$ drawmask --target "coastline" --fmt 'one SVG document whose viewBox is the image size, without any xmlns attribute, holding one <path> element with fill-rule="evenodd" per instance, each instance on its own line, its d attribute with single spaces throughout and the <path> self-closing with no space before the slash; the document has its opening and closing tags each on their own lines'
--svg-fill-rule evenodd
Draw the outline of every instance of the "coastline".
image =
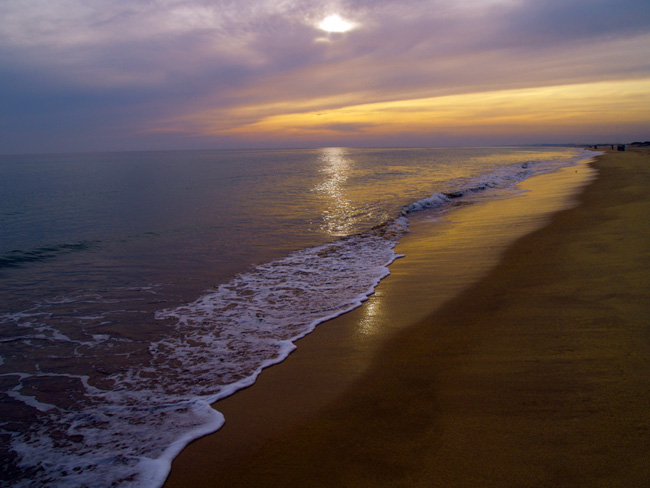
<svg viewBox="0 0 650 488">
<path fill-rule="evenodd" d="M 417 238 L 418 228 L 397 250 L 410 256 L 426 248 L 421 260 L 398 260 L 391 268 L 391 274 L 363 307 L 321 326 L 298 344 L 298 350 L 284 362 L 264 372 L 254 386 L 216 404 L 227 418 L 223 429 L 192 444 L 175 460 L 167 486 L 277 486 L 358 485 L 461 486 L 479 483 L 503 486 L 527 479 L 532 487 L 576 483 L 591 471 L 603 471 L 609 456 L 604 445 L 595 446 L 593 436 L 606 439 L 620 430 L 642 455 L 634 471 L 648 475 L 649 418 L 644 408 L 615 422 L 612 409 L 648 404 L 647 330 L 640 329 L 647 312 L 647 268 L 634 278 L 636 289 L 626 281 L 610 282 L 616 274 L 595 272 L 610 264 L 621 274 L 623 258 L 636 259 L 639 252 L 647 252 L 647 240 L 636 238 L 637 252 L 631 253 L 623 246 L 616 255 L 608 251 L 628 229 L 604 231 L 599 227 L 610 221 L 630 226 L 625 198 L 631 192 L 616 186 L 630 178 L 618 159 L 642 158 L 633 167 L 648 166 L 647 152 L 608 153 L 597 163 L 602 175 L 580 195 L 581 206 L 557 213 L 550 224 L 537 232 L 555 210 L 548 201 L 537 221 L 518 221 L 505 210 L 521 207 L 517 198 L 481 204 L 449 214 L 454 225 L 438 224 L 434 238 L 462 240 L 462 235 L 441 235 L 475 219 L 475 224 L 496 208 L 509 223 L 507 238 L 496 244 L 481 242 L 490 252 L 476 252 L 468 262 L 466 256 L 444 256 L 466 266 L 458 281 L 440 275 L 443 269 L 416 271 L 431 258 L 431 240 Z M 611 295 L 618 286 L 626 289 L 609 299 L 626 302 L 608 309 L 598 291 Z M 639 310 L 636 322 L 617 309 L 631 300 Z M 427 289 L 427 273 L 441 280 L 434 297 Z M 623 216 L 604 217 L 618 197 Z M 550 174 L 525 181 L 523 187 L 553 181 Z M 628 347 L 623 355 L 614 355 L 604 346 L 616 343 Z M 618 398 L 602 397 L 599 385 L 616 390 Z M 631 331 L 605 326 L 631 322 L 638 327 Z M 630 185 L 647 185 L 647 179 L 632 178 Z M 638 227 L 647 222 L 647 214 L 635 221 Z M 605 371 L 606 362 L 616 362 L 617 368 Z M 530 195 L 545 196 L 545 190 L 532 191 Z M 632 449 L 622 441 L 617 451 Z M 514 238 L 519 240 L 502 255 Z M 422 292 L 413 297 L 413 286 Z"/>
</svg>

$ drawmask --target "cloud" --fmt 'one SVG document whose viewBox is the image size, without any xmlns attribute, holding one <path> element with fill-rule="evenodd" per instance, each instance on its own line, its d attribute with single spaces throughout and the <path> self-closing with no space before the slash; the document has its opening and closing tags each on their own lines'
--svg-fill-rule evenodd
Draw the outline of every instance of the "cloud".
<svg viewBox="0 0 650 488">
<path fill-rule="evenodd" d="M 325 111 L 306 111 L 267 116 L 236 127 L 202 125 L 206 137 L 214 136 L 221 141 L 227 136 L 233 144 L 255 141 L 256 145 L 274 147 L 322 145 L 333 146 L 377 145 L 381 146 L 455 144 L 465 145 L 480 144 L 502 144 L 551 142 L 562 143 L 586 142 L 596 139 L 619 141 L 643 136 L 650 125 L 650 113 L 645 109 L 650 103 L 650 78 L 642 80 L 607 82 L 510 90 L 355 105 L 349 104 L 342 108 Z"/>
<path fill-rule="evenodd" d="M 307 129 L 319 131 L 330 131 L 342 133 L 356 133 L 363 132 L 367 129 L 377 127 L 378 124 L 372 123 L 335 123 L 331 124 L 327 124 L 319 126 L 317 125 Z"/>
<path fill-rule="evenodd" d="M 546 1 L 520 0 L 325 0 L 140 0 L 101 2 L 94 0 L 24 0 L 0 3 L 0 89 L 5 95 L 4 123 L 20 117 L 27 132 L 31 121 L 59 132 L 59 137 L 72 141 L 83 126 L 79 120 L 89 120 L 112 135 L 107 145 L 153 133 L 196 135 L 242 127 L 283 114 L 342 109 L 346 106 L 423 99 L 443 96 L 650 77 L 650 6 L 649 2 L 601 0 Z M 356 24 L 354 31 L 326 34 L 316 27 L 327 15 L 338 14 Z M 370 133 L 375 129 L 359 125 L 351 134 Z"/>
</svg>

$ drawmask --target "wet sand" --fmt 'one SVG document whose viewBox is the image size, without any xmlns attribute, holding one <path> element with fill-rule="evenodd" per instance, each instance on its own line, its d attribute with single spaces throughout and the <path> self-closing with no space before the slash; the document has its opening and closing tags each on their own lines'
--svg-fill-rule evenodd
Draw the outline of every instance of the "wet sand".
<svg viewBox="0 0 650 488">
<path fill-rule="evenodd" d="M 362 308 L 325 324 L 297 344 L 299 349 L 281 364 L 265 371 L 254 386 L 214 405 L 227 416 L 223 430 L 192 443 L 174 462 L 167 487 L 407 486 L 650 486 L 650 154 L 646 151 L 609 152 L 595 163 L 600 175 L 574 201 L 575 188 L 590 181 L 590 172 L 583 167 L 527 180 L 522 187 L 531 191 L 523 196 L 474 205 L 451 212 L 441 222 L 431 223 L 424 217 L 412 223 L 413 232 L 397 249 L 408 256 L 392 265 L 391 274 Z"/>
</svg>

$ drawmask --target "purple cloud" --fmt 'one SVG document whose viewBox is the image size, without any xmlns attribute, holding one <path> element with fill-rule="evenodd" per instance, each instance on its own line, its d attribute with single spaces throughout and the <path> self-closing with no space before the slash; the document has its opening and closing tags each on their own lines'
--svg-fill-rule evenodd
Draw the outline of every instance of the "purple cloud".
<svg viewBox="0 0 650 488">
<path fill-rule="evenodd" d="M 260 106 L 273 113 L 292 110 L 319 99 L 326 110 L 351 99 L 365 103 L 502 89 L 631 78 L 650 78 L 650 55 L 647 48 L 650 29 L 650 4 L 627 0 L 575 1 L 491 0 L 425 1 L 352 0 L 335 2 L 254 0 L 248 2 L 189 0 L 168 1 L 156 0 L 100 2 L 89 0 L 27 0 L 0 3 L 0 88 L 4 136 L 0 136 L 0 151 L 131 148 L 197 144 L 197 140 L 146 131 L 167 121 L 208 109 L 228 120 L 236 107 Z M 328 34 L 317 28 L 318 21 L 335 12 L 358 25 L 351 32 Z M 89 120 L 94 128 L 92 137 L 88 135 Z"/>
</svg>

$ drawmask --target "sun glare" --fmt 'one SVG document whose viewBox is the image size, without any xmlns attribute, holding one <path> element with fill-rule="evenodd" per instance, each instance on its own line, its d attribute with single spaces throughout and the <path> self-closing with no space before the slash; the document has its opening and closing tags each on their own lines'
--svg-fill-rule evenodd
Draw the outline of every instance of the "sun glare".
<svg viewBox="0 0 650 488">
<path fill-rule="evenodd" d="M 356 24 L 346 20 L 337 14 L 334 14 L 327 17 L 318 24 L 319 28 L 327 32 L 334 33 L 343 33 L 352 30 L 356 25 Z"/>
</svg>

